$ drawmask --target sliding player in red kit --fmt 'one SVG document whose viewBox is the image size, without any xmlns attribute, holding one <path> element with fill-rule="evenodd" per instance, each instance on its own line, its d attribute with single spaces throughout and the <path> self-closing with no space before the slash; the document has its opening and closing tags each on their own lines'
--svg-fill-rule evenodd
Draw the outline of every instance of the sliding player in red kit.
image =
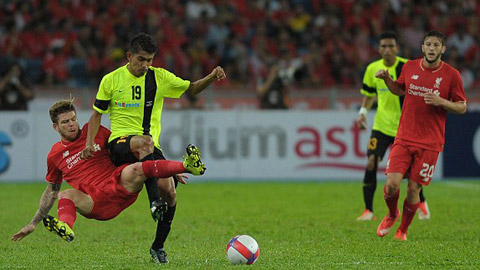
<svg viewBox="0 0 480 270">
<path fill-rule="evenodd" d="M 111 131 L 101 126 L 94 142 L 94 153 L 92 158 L 88 160 L 80 160 L 80 153 L 86 144 L 87 130 L 87 123 L 81 130 L 78 125 L 76 111 L 71 100 L 61 100 L 52 105 L 49 112 L 55 130 L 60 134 L 61 140 L 53 145 L 47 157 L 47 186 L 40 200 L 39 207 L 30 223 L 10 238 L 14 241 L 18 241 L 33 232 L 42 219 L 46 228 L 67 241 L 74 241 L 73 227 L 77 212 L 89 219 L 108 220 L 117 216 L 126 208 L 135 202 L 147 177 L 166 178 L 180 173 L 182 183 L 186 183 L 182 173 L 190 173 L 198 176 L 205 172 L 205 166 L 200 160 L 200 153 L 196 147 L 192 145 L 187 146 L 187 154 L 183 162 L 164 160 L 152 160 L 123 165 L 117 168 L 110 160 L 108 149 L 108 139 Z M 47 214 L 58 196 L 58 219 Z M 67 189 L 60 192 L 60 188 L 63 181 L 67 182 L 73 189 Z"/>
<path fill-rule="evenodd" d="M 390 153 L 387 165 L 387 179 L 384 191 L 384 196 L 389 212 L 379 225 L 376 234 L 381 237 L 385 236 L 400 216 L 400 212 L 398 208 L 399 188 L 401 182 L 404 177 L 408 177 L 407 197 L 404 202 L 402 220 L 400 226 L 395 235 L 395 239 L 405 241 L 409 226 L 415 214 L 420 202 L 419 194 L 421 186 L 426 186 L 431 182 L 439 152 L 443 151 L 445 139 L 445 127 L 447 112 L 462 114 L 466 112 L 466 99 L 460 74 L 456 69 L 441 60 L 441 56 L 445 51 L 445 36 L 437 31 L 431 31 L 425 35 L 422 46 L 423 58 L 409 61 L 404 65 L 400 76 L 397 81 L 393 81 L 386 70 L 378 70 L 376 77 L 384 80 L 391 92 L 399 96 L 405 95 L 398 132 Z"/>
</svg>

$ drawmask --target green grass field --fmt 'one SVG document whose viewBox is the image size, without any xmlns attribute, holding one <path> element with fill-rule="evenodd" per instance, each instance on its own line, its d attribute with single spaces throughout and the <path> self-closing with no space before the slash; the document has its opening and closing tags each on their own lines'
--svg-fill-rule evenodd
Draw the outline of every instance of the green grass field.
<svg viewBox="0 0 480 270">
<path fill-rule="evenodd" d="M 31 269 L 82 269 L 89 268 L 112 269 L 152 269 L 160 267 L 171 269 L 223 269 L 227 268 L 278 269 L 480 269 L 480 181 L 436 181 L 424 190 L 433 216 L 429 221 L 419 221 L 416 216 L 410 228 L 407 242 L 393 241 L 393 232 L 382 239 L 375 234 L 378 222 L 358 222 L 354 219 L 361 213 L 363 206 L 360 182 L 311 182 L 289 183 L 268 182 L 256 183 L 217 183 L 213 182 L 193 183 L 179 188 L 177 212 L 172 231 L 166 245 L 171 264 L 160 266 L 152 263 L 148 252 L 156 226 L 148 212 L 146 195 L 143 190 L 138 201 L 114 220 L 103 222 L 91 220 L 78 216 L 75 226 L 76 240 L 69 244 L 39 225 L 35 232 L 19 242 L 11 242 L 9 237 L 30 221 L 35 212 L 45 184 L 0 184 L 0 268 Z M 256 239 L 260 247 L 260 257 L 253 266 L 230 266 L 225 255 L 225 248 L 229 239 L 238 234 L 249 234 Z M 378 187 L 374 205 L 377 217 L 381 219 L 387 212 L 380 183 Z M 404 182 L 399 205 L 403 205 L 406 187 Z M 56 203 L 50 214 L 56 215 Z"/>
</svg>

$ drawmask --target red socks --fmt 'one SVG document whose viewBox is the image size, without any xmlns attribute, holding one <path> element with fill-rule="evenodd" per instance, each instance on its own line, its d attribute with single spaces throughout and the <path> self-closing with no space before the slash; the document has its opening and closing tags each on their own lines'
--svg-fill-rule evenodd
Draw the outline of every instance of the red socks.
<svg viewBox="0 0 480 270">
<path fill-rule="evenodd" d="M 66 223 L 73 229 L 73 226 L 76 219 L 76 208 L 74 203 L 71 199 L 63 198 L 58 201 L 58 219 Z"/>
<path fill-rule="evenodd" d="M 166 160 L 150 160 L 142 162 L 142 166 L 144 175 L 148 178 L 156 177 L 157 178 L 165 178 L 173 176 L 180 173 L 185 173 L 188 171 L 184 167 L 182 162 Z"/>
<path fill-rule="evenodd" d="M 399 229 L 401 231 L 404 233 L 407 233 L 408 228 L 414 217 L 417 210 L 419 206 L 420 202 L 415 204 L 409 204 L 406 199 L 405 199 L 403 207 L 403 213 L 401 223 Z"/>
<path fill-rule="evenodd" d="M 396 190 L 398 191 L 393 195 L 388 195 L 386 189 L 386 184 L 384 187 L 384 198 L 389 209 L 389 216 L 393 218 L 394 217 L 396 216 L 398 207 L 398 197 L 399 199 L 400 190 Z"/>
</svg>

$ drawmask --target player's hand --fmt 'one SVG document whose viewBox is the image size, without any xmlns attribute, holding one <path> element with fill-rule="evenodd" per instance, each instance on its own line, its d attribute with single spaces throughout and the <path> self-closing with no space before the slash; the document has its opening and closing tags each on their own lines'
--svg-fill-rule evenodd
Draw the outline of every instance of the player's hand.
<svg viewBox="0 0 480 270">
<path fill-rule="evenodd" d="M 28 224 L 18 232 L 11 237 L 11 240 L 14 241 L 19 241 L 25 237 L 26 236 L 33 232 L 36 228 L 37 227 L 31 224 Z"/>
<path fill-rule="evenodd" d="M 438 95 L 434 93 L 426 93 L 424 97 L 424 100 L 426 104 L 436 106 L 441 106 L 443 102 L 445 100 Z"/>
<path fill-rule="evenodd" d="M 177 181 L 182 184 L 187 185 L 187 183 L 186 179 L 188 179 L 188 176 L 184 174 L 177 174 L 176 177 Z"/>
<path fill-rule="evenodd" d="M 273 73 L 275 75 L 277 74 L 281 67 L 279 64 L 276 64 L 272 66 L 270 70 L 270 73 Z"/>
<path fill-rule="evenodd" d="M 214 68 L 210 75 L 216 78 L 218 82 L 219 81 L 222 80 L 226 78 L 226 75 L 222 67 L 218 66 L 215 68 Z"/>
<path fill-rule="evenodd" d="M 94 150 L 94 146 L 92 145 L 87 145 L 80 153 L 80 158 L 83 160 L 87 160 L 92 157 L 93 157 Z"/>
<path fill-rule="evenodd" d="M 358 128 L 362 130 L 367 128 L 367 125 L 365 116 L 363 114 L 359 114 L 356 121 Z"/>
<path fill-rule="evenodd" d="M 376 72 L 375 77 L 381 79 L 385 80 L 386 79 L 389 77 L 389 73 L 387 69 L 381 69 Z"/>
</svg>

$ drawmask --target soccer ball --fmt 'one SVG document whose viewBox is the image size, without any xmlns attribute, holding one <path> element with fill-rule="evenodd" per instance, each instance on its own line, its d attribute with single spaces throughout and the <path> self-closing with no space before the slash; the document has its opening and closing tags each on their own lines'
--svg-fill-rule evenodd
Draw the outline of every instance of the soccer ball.
<svg viewBox="0 0 480 270">
<path fill-rule="evenodd" d="M 230 262 L 235 265 L 240 264 L 245 264 L 249 265 L 254 263 L 257 259 L 259 255 L 259 248 L 257 243 L 255 239 L 250 236 L 246 235 L 237 235 L 230 240 L 228 244 L 226 249 L 227 257 Z"/>
</svg>

